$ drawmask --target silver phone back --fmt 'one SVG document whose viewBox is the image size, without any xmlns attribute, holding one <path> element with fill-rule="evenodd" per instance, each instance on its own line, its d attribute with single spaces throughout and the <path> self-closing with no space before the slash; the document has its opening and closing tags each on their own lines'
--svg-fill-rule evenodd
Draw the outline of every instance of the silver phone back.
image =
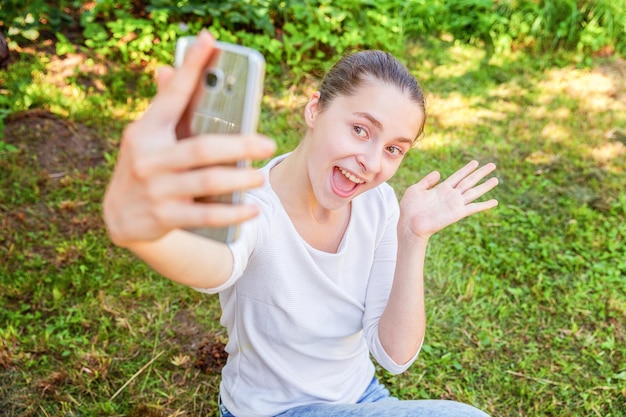
<svg viewBox="0 0 626 417">
<path fill-rule="evenodd" d="M 263 83 L 265 63 L 263 56 L 256 50 L 238 45 L 217 42 L 217 48 L 221 50 L 218 59 L 206 72 L 200 87 L 202 90 L 191 120 L 191 132 L 193 136 L 206 133 L 231 134 L 256 132 L 260 110 L 260 104 L 263 92 Z M 202 236 L 224 242 L 232 242 L 238 237 L 239 226 L 220 227 L 222 228 L 193 228 L 189 230 Z M 202 202 L 232 204 L 242 203 L 244 195 L 243 191 L 234 193 L 197 199 Z M 181 65 L 187 47 L 195 40 L 193 36 L 179 39 L 176 50 L 176 64 Z M 237 166 L 247 166 L 247 161 L 239 161 Z"/>
</svg>

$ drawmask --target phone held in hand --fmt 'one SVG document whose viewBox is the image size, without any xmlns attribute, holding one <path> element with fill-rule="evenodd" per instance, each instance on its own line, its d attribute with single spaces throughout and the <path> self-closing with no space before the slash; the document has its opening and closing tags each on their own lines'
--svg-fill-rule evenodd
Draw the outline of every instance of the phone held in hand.
<svg viewBox="0 0 626 417">
<path fill-rule="evenodd" d="M 251 48 L 217 41 L 215 47 L 219 50 L 217 58 L 212 58 L 197 88 L 193 103 L 189 128 L 191 136 L 209 133 L 225 134 L 250 133 L 256 132 L 260 111 L 265 70 L 265 60 L 259 52 Z M 239 224 L 226 227 L 214 228 L 205 227 L 193 228 L 187 230 L 202 236 L 227 243 L 235 240 L 239 233 Z M 244 197 L 243 190 L 232 193 L 216 196 L 197 198 L 196 201 L 207 203 L 236 204 L 241 203 Z M 177 42 L 175 56 L 175 66 L 181 66 L 188 47 L 196 41 L 194 36 L 180 38 Z M 236 166 L 249 166 L 249 161 L 238 161 Z"/>
</svg>

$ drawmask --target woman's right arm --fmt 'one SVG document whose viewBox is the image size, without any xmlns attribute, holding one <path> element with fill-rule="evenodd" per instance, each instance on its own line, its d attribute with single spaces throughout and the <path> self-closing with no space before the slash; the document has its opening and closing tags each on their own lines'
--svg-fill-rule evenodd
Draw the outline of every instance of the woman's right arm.
<svg viewBox="0 0 626 417">
<path fill-rule="evenodd" d="M 216 195 L 260 186 L 263 181 L 262 175 L 251 168 L 239 168 L 224 166 L 241 159 L 262 159 L 273 155 L 276 146 L 272 141 L 259 135 L 204 135 L 179 141 L 176 132 L 186 131 L 181 127 L 198 81 L 213 53 L 214 39 L 204 31 L 191 47 L 183 64 L 178 70 L 168 67 L 162 68 L 157 77 L 158 92 L 146 113 L 126 128 L 123 135 L 115 169 L 103 200 L 103 214 L 111 239 L 116 245 L 128 248 L 157 271 L 171 280 L 199 288 L 213 288 L 228 278 L 232 269 L 232 258 L 227 245 L 194 235 L 180 229 L 201 226 L 218 227 L 242 222 L 258 215 L 258 208 L 252 205 L 231 205 L 196 203 L 194 197 Z"/>
</svg>

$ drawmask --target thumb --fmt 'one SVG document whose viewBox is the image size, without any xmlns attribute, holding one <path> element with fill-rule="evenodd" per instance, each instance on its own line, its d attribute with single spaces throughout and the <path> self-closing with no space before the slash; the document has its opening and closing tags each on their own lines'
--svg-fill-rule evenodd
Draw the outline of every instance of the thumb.
<svg viewBox="0 0 626 417">
<path fill-rule="evenodd" d="M 188 48 L 181 66 L 174 71 L 168 70 L 163 74 L 157 75 L 157 82 L 159 89 L 158 93 L 153 100 L 150 107 L 144 116 L 150 123 L 156 126 L 163 126 L 169 124 L 176 124 L 190 104 L 196 91 L 198 83 L 205 68 L 212 58 L 216 58 L 215 40 L 208 32 L 202 31 Z"/>
</svg>

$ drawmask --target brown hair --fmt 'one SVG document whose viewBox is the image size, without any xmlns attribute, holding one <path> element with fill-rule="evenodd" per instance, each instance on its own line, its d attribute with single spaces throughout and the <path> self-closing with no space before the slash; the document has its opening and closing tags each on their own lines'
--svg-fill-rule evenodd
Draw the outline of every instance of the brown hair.
<svg viewBox="0 0 626 417">
<path fill-rule="evenodd" d="M 425 101 L 423 92 L 418 82 L 405 66 L 397 60 L 394 56 L 387 52 L 376 50 L 366 50 L 346 55 L 333 66 L 323 79 L 320 88 L 320 96 L 318 104 L 320 110 L 324 111 L 333 99 L 342 95 L 348 96 L 352 94 L 369 79 L 373 78 L 397 87 L 403 93 L 419 105 L 423 111 L 425 120 Z M 423 124 L 420 130 L 420 135 L 423 128 Z"/>
</svg>

